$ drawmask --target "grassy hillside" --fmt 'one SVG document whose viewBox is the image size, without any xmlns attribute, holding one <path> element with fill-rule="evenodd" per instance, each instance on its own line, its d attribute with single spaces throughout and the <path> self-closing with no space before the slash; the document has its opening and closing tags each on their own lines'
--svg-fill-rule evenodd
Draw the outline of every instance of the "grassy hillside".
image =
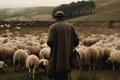
<svg viewBox="0 0 120 80">
<path fill-rule="evenodd" d="M 29 20 L 40 20 L 45 21 L 52 20 L 51 14 L 53 9 L 55 8 L 53 7 L 30 7 L 28 8 L 15 8 L 1 9 L 0 12 L 0 18 L 4 18 L 4 20 L 26 20 L 24 21 Z M 116 20 L 120 20 L 120 8 L 119 10 L 120 6 L 120 1 L 118 0 L 94 0 L 96 4 L 96 7 L 94 11 L 94 14 L 80 17 L 70 19 L 70 21 L 86 21 L 84 20 L 89 19 L 91 21 L 105 21 Z"/>
<path fill-rule="evenodd" d="M 74 18 L 69 20 L 76 21 L 86 21 L 84 20 L 89 19 L 91 21 L 103 21 L 116 20 L 120 20 L 120 14 L 119 16 L 120 12 L 120 8 L 119 10 L 120 6 L 120 1 L 118 0 L 94 0 L 96 4 L 96 9 L 94 10 L 94 14 L 80 17 Z"/>
<path fill-rule="evenodd" d="M 13 8 L 1 9 L 0 12 L 0 18 L 6 20 L 37 20 L 41 19 L 44 20 L 48 20 L 51 19 L 51 16 L 50 16 L 54 7 L 31 7 L 27 8 Z M 47 19 L 46 18 L 47 16 Z"/>
</svg>

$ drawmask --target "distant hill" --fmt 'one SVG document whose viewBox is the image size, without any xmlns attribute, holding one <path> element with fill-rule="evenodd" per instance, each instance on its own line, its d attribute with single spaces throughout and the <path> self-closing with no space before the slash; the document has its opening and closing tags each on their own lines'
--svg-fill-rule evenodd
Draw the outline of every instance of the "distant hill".
<svg viewBox="0 0 120 80">
<path fill-rule="evenodd" d="M 70 19 L 70 21 L 86 21 L 84 20 L 89 19 L 91 21 L 103 21 L 116 20 L 120 20 L 120 0 L 94 0 L 96 4 L 96 9 L 94 10 L 94 14 L 80 17 Z"/>
<path fill-rule="evenodd" d="M 52 11 L 54 8 L 55 7 L 30 7 L 26 8 L 14 8 L 0 9 L 0 19 L 7 20 L 21 20 L 23 21 L 26 20 L 24 21 L 29 20 L 50 20 L 51 19 L 51 15 Z"/>
<path fill-rule="evenodd" d="M 45 20 L 49 21 L 47 20 L 52 20 L 51 14 L 53 9 L 55 8 L 53 7 L 30 7 L 28 8 L 14 8 L 0 9 L 0 19 L 3 20 L 21 20 L 23 21 L 26 20 L 24 21 L 28 20 L 32 21 L 32 20 L 36 21 L 35 20 L 47 21 Z M 120 20 L 120 0 L 92 0 L 95 1 L 96 7 L 93 14 L 91 15 L 82 16 L 70 19 L 68 20 L 73 21 L 86 21 L 86 19 L 89 19 L 91 21 L 105 21 L 116 20 Z"/>
</svg>

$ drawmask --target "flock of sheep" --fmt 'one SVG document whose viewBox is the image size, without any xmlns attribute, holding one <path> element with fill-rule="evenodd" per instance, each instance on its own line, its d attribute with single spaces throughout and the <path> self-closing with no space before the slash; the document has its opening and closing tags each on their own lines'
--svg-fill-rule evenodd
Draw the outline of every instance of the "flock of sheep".
<svg viewBox="0 0 120 80">
<path fill-rule="evenodd" d="M 49 62 L 48 60 L 50 53 L 50 49 L 46 43 L 47 42 L 48 34 L 46 33 L 42 33 L 41 35 L 27 34 L 20 36 L 19 32 L 14 34 L 14 33 L 7 31 L 7 32 L 0 35 L 0 69 L 4 69 L 5 66 L 10 66 L 4 63 L 9 59 L 11 63 L 12 63 L 14 67 L 14 71 L 17 71 L 27 69 L 29 73 L 29 77 L 34 79 L 36 71 L 40 68 L 42 68 L 46 70 L 46 68 Z M 86 36 L 88 35 L 80 35 L 80 43 L 76 48 L 76 49 L 79 53 L 80 57 L 80 69 L 83 69 L 84 65 L 86 65 L 88 66 L 88 70 L 93 70 L 102 69 L 105 63 L 111 62 L 113 66 L 113 70 L 117 69 L 116 68 L 116 64 L 118 64 L 120 70 L 120 34 L 116 33 L 115 34 L 107 35 L 109 36 L 102 34 L 93 34 Z"/>
<path fill-rule="evenodd" d="M 36 36 L 33 34 L 29 35 L 27 34 L 23 36 L 22 37 L 17 35 L 16 33 L 14 36 L 14 34 L 10 32 L 7 32 L 1 35 L 0 36 L 0 69 L 2 69 L 6 66 L 9 66 L 4 62 L 8 61 L 12 63 L 13 63 L 14 69 L 14 71 L 18 71 L 27 69 L 29 72 L 29 77 L 34 79 L 35 78 L 35 74 L 38 69 L 38 68 L 42 68 L 42 69 L 46 70 L 46 68 L 49 62 L 48 60 L 50 52 L 50 48 L 48 47 L 46 43 L 47 39 L 47 37 L 48 37 L 46 33 L 42 33 L 40 36 Z"/>
<path fill-rule="evenodd" d="M 76 48 L 78 51 L 80 55 L 80 63 L 81 69 L 85 66 L 82 66 L 86 64 L 88 66 L 88 70 L 90 70 L 103 69 L 105 65 L 108 65 L 107 67 L 110 67 L 110 65 L 107 64 L 111 63 L 112 65 L 113 70 L 117 70 L 119 68 L 120 71 L 120 35 L 119 33 L 115 33 L 115 34 L 108 35 L 100 34 L 92 34 L 88 36 L 83 35 L 79 37 L 81 38 L 81 40 L 80 45 Z"/>
</svg>

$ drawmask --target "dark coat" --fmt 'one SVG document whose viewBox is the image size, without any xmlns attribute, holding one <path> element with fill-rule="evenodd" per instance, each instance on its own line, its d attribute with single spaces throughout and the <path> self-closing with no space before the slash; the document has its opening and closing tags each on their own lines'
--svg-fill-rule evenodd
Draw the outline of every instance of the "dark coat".
<svg viewBox="0 0 120 80">
<path fill-rule="evenodd" d="M 47 43 L 50 48 L 51 46 L 51 51 L 50 56 L 48 68 L 48 74 L 52 75 L 53 74 L 57 72 L 60 72 L 69 71 L 71 67 L 70 68 L 70 63 L 69 61 L 70 55 L 72 52 L 74 48 L 75 47 L 79 44 L 79 40 L 78 36 L 75 31 L 73 27 L 74 26 L 66 22 L 62 21 L 59 21 L 50 26 L 49 31 L 48 39 Z"/>
</svg>

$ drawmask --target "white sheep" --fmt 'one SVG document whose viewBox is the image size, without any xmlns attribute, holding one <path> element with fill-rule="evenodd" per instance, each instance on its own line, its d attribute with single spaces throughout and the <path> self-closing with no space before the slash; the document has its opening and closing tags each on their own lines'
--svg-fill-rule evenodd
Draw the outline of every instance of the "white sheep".
<svg viewBox="0 0 120 80">
<path fill-rule="evenodd" d="M 41 50 L 43 48 L 48 48 L 49 46 L 48 47 L 47 43 L 45 43 L 41 45 L 40 46 Z"/>
<path fill-rule="evenodd" d="M 35 74 L 39 67 L 40 62 L 37 56 L 32 54 L 33 55 L 29 55 L 27 58 L 26 63 L 26 67 L 29 71 L 29 77 L 33 79 L 35 78 Z"/>
<path fill-rule="evenodd" d="M 40 59 L 40 62 L 39 67 L 45 70 L 45 72 L 46 72 L 49 61 L 46 59 Z"/>
<path fill-rule="evenodd" d="M 80 56 L 80 69 L 82 69 L 84 64 L 85 64 L 85 55 L 86 47 L 84 46 L 85 47 L 81 46 L 75 50 L 79 51 L 78 52 Z"/>
<path fill-rule="evenodd" d="M 4 69 L 4 67 L 9 66 L 5 64 L 4 61 L 0 61 L 0 70 Z"/>
<path fill-rule="evenodd" d="M 49 59 L 50 53 L 50 48 L 48 47 L 49 48 L 44 48 L 40 50 L 39 54 L 39 58 L 45 59 Z"/>
<path fill-rule="evenodd" d="M 90 47 L 86 49 L 85 54 L 85 60 L 89 67 L 89 70 L 93 70 L 91 69 L 95 70 L 96 67 L 99 59 L 99 53 L 97 49 L 95 48 L 97 47 Z"/>
<path fill-rule="evenodd" d="M 26 45 L 24 44 L 18 44 L 16 45 L 18 49 L 22 49 L 25 50 Z"/>
<path fill-rule="evenodd" d="M 84 39 L 82 43 L 86 46 L 88 47 L 94 44 L 100 40 L 97 38 L 87 38 L 85 39 Z"/>
<path fill-rule="evenodd" d="M 33 55 L 39 56 L 40 48 L 41 47 L 35 46 L 26 46 L 26 50 L 27 48 L 30 52 L 30 54 L 35 54 Z"/>
<path fill-rule="evenodd" d="M 99 64 L 99 69 L 102 69 L 103 64 L 103 60 L 102 60 L 104 55 L 104 51 L 103 48 L 99 47 L 96 47 L 97 50 L 99 54 L 98 64 L 99 62 L 98 66 Z"/>
<path fill-rule="evenodd" d="M 40 43 L 41 45 L 47 42 L 48 37 L 46 33 L 42 33 L 40 39 Z"/>
<path fill-rule="evenodd" d="M 111 56 L 107 59 L 110 60 L 112 62 L 113 66 L 113 70 L 117 69 L 115 68 L 115 64 L 118 64 L 119 68 L 120 71 L 120 50 L 112 49 L 110 55 Z"/>
<path fill-rule="evenodd" d="M 115 49 L 120 50 L 120 44 L 115 47 L 117 48 Z"/>
<path fill-rule="evenodd" d="M 34 42 L 32 41 L 28 41 L 26 44 L 26 45 L 33 46 Z"/>
<path fill-rule="evenodd" d="M 1 45 L 2 44 L 4 44 L 8 42 L 9 41 L 8 38 L 0 38 Z"/>
<path fill-rule="evenodd" d="M 11 59 L 12 62 L 12 58 L 14 54 L 17 49 L 18 48 L 14 46 L 9 48 L 10 47 L 2 47 L 1 45 L 0 50 L 0 60 Z"/>
<path fill-rule="evenodd" d="M 106 46 L 103 50 L 104 53 L 102 58 L 103 60 L 104 63 L 110 56 L 110 55 L 112 48 L 108 48 Z"/>
<path fill-rule="evenodd" d="M 27 58 L 29 54 L 26 50 L 18 49 L 14 54 L 13 59 L 14 71 L 16 71 L 18 67 L 21 71 L 22 70 L 25 68 L 25 63 Z"/>
<path fill-rule="evenodd" d="M 40 38 L 40 43 L 41 45 L 47 42 L 47 39 L 45 38 Z"/>
</svg>

